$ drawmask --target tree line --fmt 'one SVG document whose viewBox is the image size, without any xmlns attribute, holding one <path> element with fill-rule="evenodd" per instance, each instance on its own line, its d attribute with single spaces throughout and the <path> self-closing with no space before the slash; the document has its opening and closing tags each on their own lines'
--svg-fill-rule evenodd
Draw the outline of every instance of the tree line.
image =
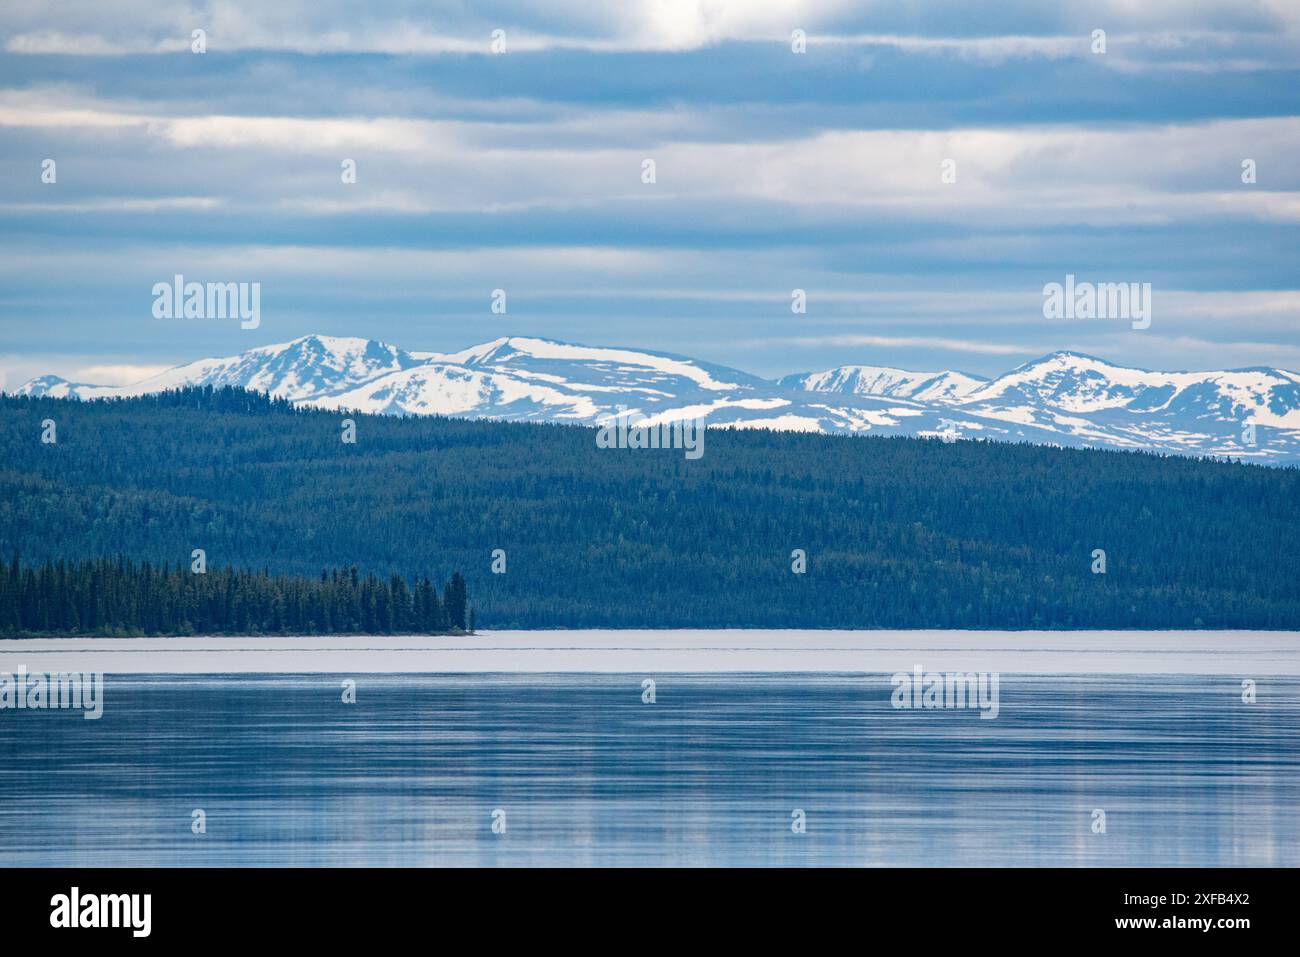
<svg viewBox="0 0 1300 957">
<path fill-rule="evenodd" d="M 426 575 L 410 582 L 398 574 L 383 580 L 373 574 L 360 575 L 356 567 L 323 571 L 319 577 L 280 575 L 229 567 L 197 573 L 185 566 L 158 566 L 121 557 L 77 561 L 53 560 L 25 567 L 16 554 L 9 564 L 0 563 L 0 634 L 8 636 L 72 635 L 121 636 L 229 634 L 260 635 L 329 634 L 454 634 L 474 631 L 475 611 L 469 607 L 465 579 L 455 572 L 440 591 Z"/>
<path fill-rule="evenodd" d="M 485 628 L 922 628 L 1037 629 L 1300 628 L 1300 470 L 1183 457 L 1000 443 L 711 429 L 702 459 L 685 461 L 680 451 L 598 449 L 591 427 L 355 414 L 303 408 L 239 389 L 194 389 L 104 402 L 0 395 L 0 557 L 19 551 L 29 562 L 119 554 L 158 565 L 188 561 L 192 548 L 204 548 L 211 562 L 316 578 L 322 568 L 356 565 L 363 575 L 418 568 L 440 582 L 462 571 Z M 342 419 L 354 419 L 356 443 L 343 443 Z M 57 442 L 42 443 L 45 419 L 57 424 Z M 1093 573 L 1095 550 L 1106 552 L 1105 573 Z M 795 571 L 794 550 L 807 555 L 802 572 Z"/>
</svg>

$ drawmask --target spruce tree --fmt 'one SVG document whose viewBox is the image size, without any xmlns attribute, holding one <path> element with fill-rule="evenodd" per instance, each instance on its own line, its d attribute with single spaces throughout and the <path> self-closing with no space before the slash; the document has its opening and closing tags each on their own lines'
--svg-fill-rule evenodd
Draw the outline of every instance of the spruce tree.
<svg viewBox="0 0 1300 957">
<path fill-rule="evenodd" d="M 459 572 L 455 572 L 446 585 L 444 591 L 444 604 L 450 627 L 463 631 L 467 629 L 466 610 L 467 595 L 465 581 Z"/>
</svg>

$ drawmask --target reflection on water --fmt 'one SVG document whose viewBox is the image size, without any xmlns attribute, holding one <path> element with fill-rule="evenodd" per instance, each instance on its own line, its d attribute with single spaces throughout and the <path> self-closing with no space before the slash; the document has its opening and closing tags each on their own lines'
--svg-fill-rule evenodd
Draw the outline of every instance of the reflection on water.
<svg viewBox="0 0 1300 957">
<path fill-rule="evenodd" d="M 980 721 L 978 711 L 896 711 L 888 676 L 666 676 L 658 679 L 655 704 L 642 704 L 642 676 L 359 676 L 356 704 L 343 704 L 338 676 L 106 677 L 104 717 L 88 722 L 75 712 L 0 711 L 0 863 L 8 865 L 313 865 L 828 864 L 851 865 L 1300 865 L 1300 679 L 1262 678 L 1256 704 L 1243 704 L 1236 679 L 1168 676 L 1020 677 L 1003 674 L 999 718 Z M 207 834 L 191 834 L 191 811 L 205 810 Z M 806 812 L 807 833 L 791 833 L 792 810 Z M 1106 813 L 1106 834 L 1092 833 L 1094 808 Z M 505 834 L 492 832 L 493 810 L 505 810 Z"/>
</svg>

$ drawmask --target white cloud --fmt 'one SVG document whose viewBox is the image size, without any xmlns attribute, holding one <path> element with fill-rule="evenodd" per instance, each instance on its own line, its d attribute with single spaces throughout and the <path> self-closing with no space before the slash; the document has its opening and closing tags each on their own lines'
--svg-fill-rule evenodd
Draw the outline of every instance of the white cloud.
<svg viewBox="0 0 1300 957">
<path fill-rule="evenodd" d="M 584 123 L 567 116 L 524 124 L 398 118 L 206 115 L 170 116 L 55 89 L 0 92 L 0 126 L 58 128 L 66 135 L 113 136 L 142 150 L 159 143 L 178 151 L 194 167 L 193 184 L 176 184 L 173 193 L 211 186 L 213 173 L 237 156 L 259 175 L 225 180 L 231 194 L 213 199 L 262 210 L 269 200 L 288 210 L 325 213 L 354 209 L 405 213 L 593 207 L 611 203 L 669 203 L 699 217 L 720 204 L 781 204 L 835 221 L 866 215 L 887 219 L 1038 225 L 1164 224 L 1225 219 L 1300 223 L 1300 178 L 1290 158 L 1300 153 L 1300 117 L 1276 117 L 1148 126 L 1027 125 L 1007 128 L 838 130 L 781 140 L 700 139 L 710 123 L 707 111 L 612 112 L 625 140 L 633 142 L 638 118 L 652 131 L 639 147 L 608 145 L 598 110 Z M 337 169 L 340 157 L 361 157 L 363 187 L 340 195 L 321 194 L 318 180 L 281 175 L 271 159 L 276 155 L 316 154 Z M 1243 158 L 1258 162 L 1258 184 L 1239 183 Z M 641 161 L 655 159 L 658 182 L 640 183 Z M 955 162 L 956 183 L 941 183 L 941 163 Z"/>
<path fill-rule="evenodd" d="M 14 354 L 0 355 L 0 392 L 16 388 L 38 376 L 57 375 L 74 382 L 109 385 L 130 384 L 171 367 L 167 365 L 128 363 L 96 363 L 94 357 L 75 354 L 44 353 L 40 354 Z"/>
<path fill-rule="evenodd" d="M 1034 350 L 1029 346 L 1016 344 L 960 339 L 936 336 L 888 336 L 853 334 L 783 337 L 762 340 L 763 344 L 774 345 L 793 345 L 803 347 L 822 347 L 826 346 L 849 347 L 919 347 L 988 355 L 1021 355 Z"/>
<path fill-rule="evenodd" d="M 151 118 L 147 124 L 150 132 L 181 148 L 236 148 L 296 152 L 369 150 L 431 154 L 453 149 L 457 144 L 450 125 L 414 119 L 331 119 L 287 117 L 201 116 L 185 118 Z"/>
<path fill-rule="evenodd" d="M 155 198 L 106 198 L 81 202 L 71 201 L 0 203 L 0 212 L 25 213 L 31 212 L 76 214 L 130 212 L 156 212 L 186 210 L 199 211 L 215 209 L 222 204 L 222 200 L 211 197 L 159 197 Z"/>
<path fill-rule="evenodd" d="M 166 365 L 116 364 L 98 364 L 75 368 L 67 377 L 72 381 L 103 385 L 123 385 L 132 384 L 158 374 L 171 367 Z"/>
<path fill-rule="evenodd" d="M 1044 35 L 1017 35 L 1015 9 L 967 15 L 945 3 L 916 3 L 901 15 L 897 4 L 883 0 L 699 0 L 570 0 L 561 7 L 541 1 L 492 4 L 378 2 L 360 6 L 343 0 L 282 0 L 273 4 L 227 0 L 200 5 L 180 0 L 119 0 L 108 8 L 94 0 L 66 0 L 49 4 L 12 5 L 0 14 L 0 31 L 8 51 L 17 54 L 111 55 L 186 51 L 194 28 L 208 30 L 210 51 L 267 50 L 309 53 L 488 54 L 492 29 L 506 29 L 509 50 L 580 49 L 603 51 L 687 51 L 729 41 L 788 43 L 792 28 L 805 29 L 812 50 L 817 43 L 888 45 L 912 52 L 943 53 L 998 62 L 1013 58 L 1085 55 L 1091 27 L 1104 24 L 1112 42 L 1103 66 L 1158 65 L 1147 53 L 1202 44 L 1229 45 L 1234 35 L 1226 26 L 1222 4 L 1086 2 L 1043 12 Z M 1290 0 L 1244 5 L 1238 18 L 1248 27 L 1273 24 L 1275 37 L 1295 32 L 1300 13 Z M 863 24 L 918 24 L 915 34 L 863 29 Z"/>
</svg>

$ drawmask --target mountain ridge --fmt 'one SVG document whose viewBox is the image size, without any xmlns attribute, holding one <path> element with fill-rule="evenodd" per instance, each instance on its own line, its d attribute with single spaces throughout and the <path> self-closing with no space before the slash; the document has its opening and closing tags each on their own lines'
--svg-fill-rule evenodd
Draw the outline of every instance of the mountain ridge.
<svg viewBox="0 0 1300 957">
<path fill-rule="evenodd" d="M 187 385 L 240 386 L 311 407 L 399 415 L 446 415 L 455 417 L 596 424 L 622 413 L 654 423 L 699 417 L 714 427 L 983 439 L 1233 457 L 1269 464 L 1300 464 L 1300 374 L 1268 367 L 1190 372 L 1164 372 L 1125 367 L 1095 356 L 1067 350 L 1054 351 L 991 379 L 952 370 L 921 372 L 858 363 L 770 379 L 683 355 L 624 347 L 592 346 L 541 337 L 503 336 L 450 353 L 410 351 L 373 338 L 308 335 L 232 355 L 198 359 L 124 387 L 74 383 L 57 376 L 40 376 L 13 390 L 13 394 L 91 399 L 146 394 Z"/>
</svg>

